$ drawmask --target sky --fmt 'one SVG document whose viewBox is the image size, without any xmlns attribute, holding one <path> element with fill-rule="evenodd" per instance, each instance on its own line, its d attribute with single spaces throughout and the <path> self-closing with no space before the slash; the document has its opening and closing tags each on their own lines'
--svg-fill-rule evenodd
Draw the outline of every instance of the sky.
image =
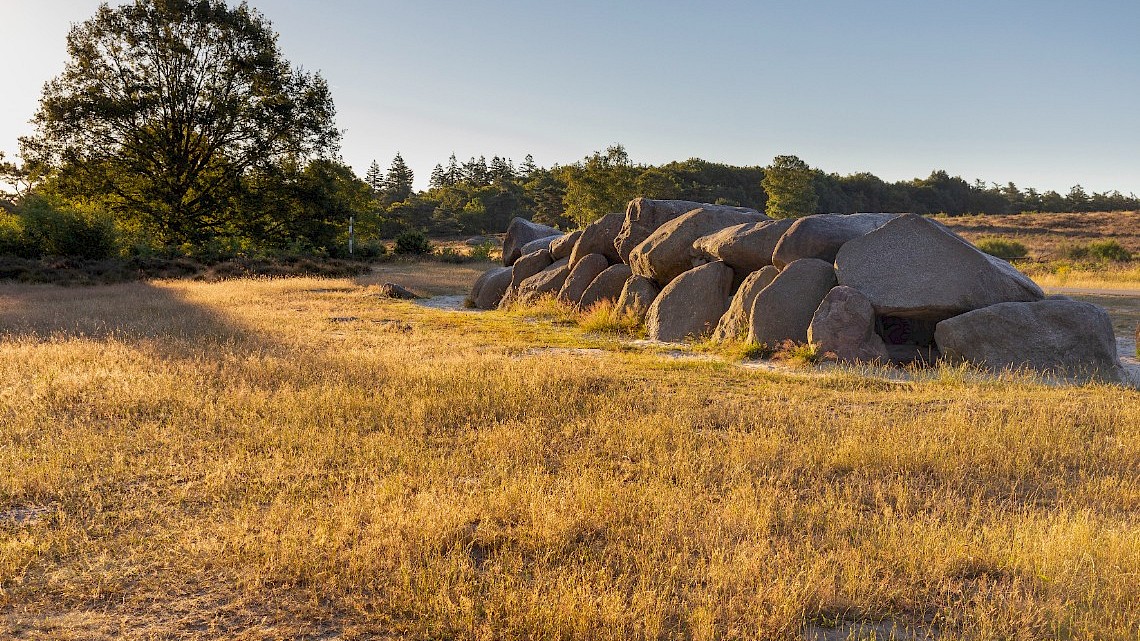
<svg viewBox="0 0 1140 641">
<path fill-rule="evenodd" d="M 926 176 L 937 168 L 965 178 L 1066 192 L 1078 182 L 1088 191 L 1140 192 L 1140 6 L 1136 0 L 1032 1 L 823 0 L 775 1 L 578 0 L 574 2 L 400 0 L 250 0 L 273 24 L 286 59 L 328 79 L 337 109 L 344 158 L 362 177 L 373 158 L 385 169 L 398 151 L 416 174 L 416 187 L 425 187 L 432 168 L 454 152 L 459 159 L 499 155 L 519 161 L 530 152 L 539 165 L 568 164 L 617 142 L 624 145 L 635 163 L 656 164 L 695 157 L 737 165 L 767 165 L 775 155 L 792 154 L 821 169 L 842 174 L 868 171 L 890 181 Z M 64 69 L 68 28 L 94 14 L 98 0 L 5 0 L 0 27 L 0 58 L 8 63 L 0 87 L 0 151 L 15 155 L 18 136 L 28 134 L 43 83 Z"/>
</svg>

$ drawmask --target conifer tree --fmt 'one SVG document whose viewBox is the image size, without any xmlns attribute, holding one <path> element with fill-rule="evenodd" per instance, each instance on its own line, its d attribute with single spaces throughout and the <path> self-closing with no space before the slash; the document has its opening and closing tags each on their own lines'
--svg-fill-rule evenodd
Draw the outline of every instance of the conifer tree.
<svg viewBox="0 0 1140 641">
<path fill-rule="evenodd" d="M 379 194 L 382 190 L 384 186 L 384 175 L 375 159 L 371 163 L 366 175 L 365 180 L 369 185 L 375 194 Z"/>
<path fill-rule="evenodd" d="M 406 200 L 412 195 L 413 187 L 413 172 L 406 164 L 400 153 L 397 152 L 383 181 L 383 189 L 386 199 L 390 202 L 401 202 Z"/>
</svg>

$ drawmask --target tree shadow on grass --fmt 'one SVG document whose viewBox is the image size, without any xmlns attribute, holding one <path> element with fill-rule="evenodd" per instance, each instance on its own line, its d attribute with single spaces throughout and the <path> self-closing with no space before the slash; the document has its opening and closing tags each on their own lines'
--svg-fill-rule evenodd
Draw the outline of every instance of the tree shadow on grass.
<svg viewBox="0 0 1140 641">
<path fill-rule="evenodd" d="M 224 345 L 252 351 L 274 347 L 266 335 L 208 307 L 187 301 L 175 290 L 144 282 L 135 282 L 89 288 L 70 288 L 0 284 L 0 346 L 9 340 L 29 339 L 43 341 L 78 339 L 98 341 L 116 340 L 135 346 L 163 346 L 185 355 Z"/>
</svg>

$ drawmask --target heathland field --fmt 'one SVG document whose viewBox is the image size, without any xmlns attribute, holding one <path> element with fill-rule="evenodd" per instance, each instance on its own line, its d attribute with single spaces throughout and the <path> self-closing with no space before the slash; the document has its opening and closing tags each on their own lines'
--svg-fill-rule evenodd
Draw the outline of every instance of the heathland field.
<svg viewBox="0 0 1140 641">
<path fill-rule="evenodd" d="M 393 279 L 425 295 L 461 294 L 485 265 L 393 264 L 358 280 L 295 279 L 141 283 L 81 289 L 0 284 L 0 639 L 364 639 L 889 638 L 994 639 L 1138 639 L 1140 623 L 1140 391 L 1112 386 L 1055 387 L 1013 375 L 991 378 L 953 367 L 903 377 L 840 369 L 747 367 L 725 349 L 677 353 L 597 330 L 614 326 L 548 305 L 524 310 L 478 313 L 379 298 L 375 284 Z"/>
</svg>

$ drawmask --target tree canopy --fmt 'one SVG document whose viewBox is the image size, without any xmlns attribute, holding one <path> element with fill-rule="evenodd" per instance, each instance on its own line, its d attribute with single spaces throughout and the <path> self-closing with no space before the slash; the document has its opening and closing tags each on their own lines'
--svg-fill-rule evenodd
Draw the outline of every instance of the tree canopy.
<svg viewBox="0 0 1140 641">
<path fill-rule="evenodd" d="M 280 53 L 270 22 L 244 2 L 231 9 L 224 0 L 139 0 L 114 8 L 104 3 L 92 18 L 73 27 L 67 39 L 68 62 L 62 74 L 46 84 L 34 122 L 37 133 L 21 140 L 22 155 L 33 174 L 55 180 L 55 187 L 64 195 L 97 199 L 110 209 L 153 230 L 164 243 L 200 242 L 234 224 L 236 206 L 253 173 L 263 174 L 288 163 L 295 166 L 317 158 L 333 158 L 341 135 L 334 125 L 334 106 L 326 83 L 319 75 L 292 68 Z"/>
</svg>

